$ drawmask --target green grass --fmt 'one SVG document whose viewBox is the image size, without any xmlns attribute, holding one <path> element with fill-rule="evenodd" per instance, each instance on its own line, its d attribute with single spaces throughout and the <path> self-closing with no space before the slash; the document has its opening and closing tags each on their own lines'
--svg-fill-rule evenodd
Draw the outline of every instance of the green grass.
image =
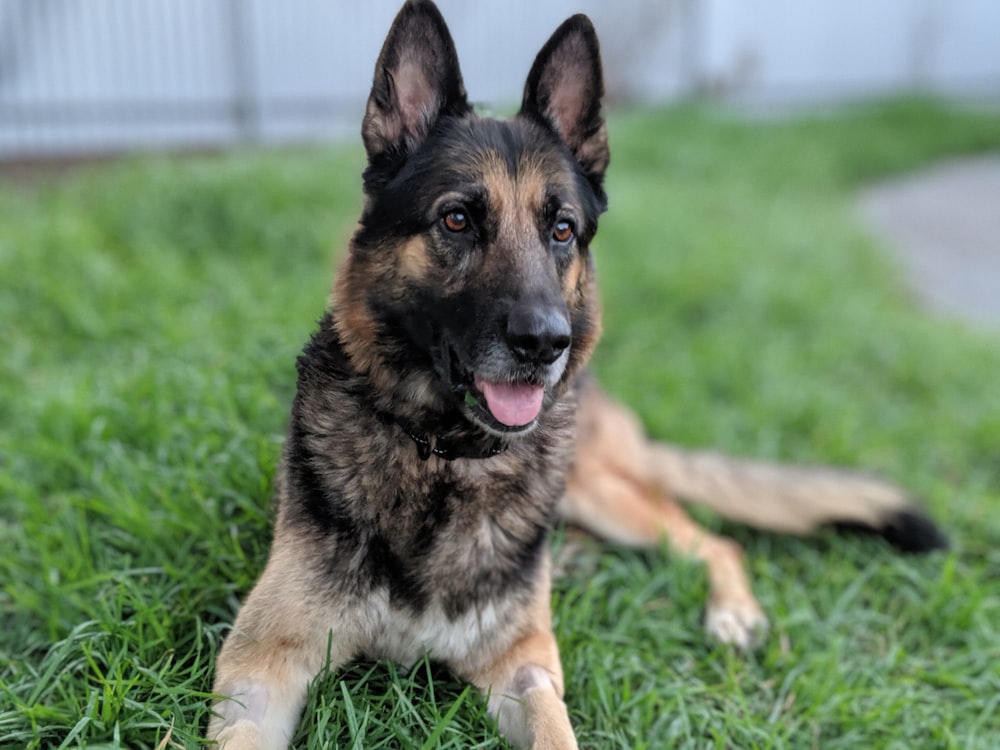
<svg viewBox="0 0 1000 750">
<path fill-rule="evenodd" d="M 877 540 L 828 536 L 795 541 L 707 521 L 740 539 L 773 631 L 764 649 L 748 657 L 712 647 L 702 636 L 700 619 L 707 585 L 699 568 L 669 555 L 584 546 L 556 587 L 554 604 L 573 720 L 584 748 L 988 748 L 1000 737 L 1000 401 L 998 340 L 919 313 L 892 265 L 851 217 L 851 192 L 866 181 L 925 165 L 948 155 L 1000 149 L 1000 115 L 956 112 L 924 101 L 874 106 L 835 118 L 749 124 L 694 110 L 623 114 L 612 119 L 611 206 L 596 243 L 606 310 L 606 334 L 595 365 L 608 388 L 638 409 L 655 436 L 769 458 L 866 466 L 921 494 L 953 538 L 954 551 L 925 558 L 899 558 Z M 360 210 L 360 149 L 342 149 L 135 162 L 81 172 L 56 183 L 0 192 L 0 747 L 196 747 L 207 718 L 213 659 L 240 601 L 266 559 L 272 480 L 294 382 L 294 359 L 322 311 L 335 264 Z M 317 679 L 297 741 L 300 748 L 504 748 L 475 694 L 433 665 L 420 664 L 408 675 L 387 664 L 362 664 Z"/>
</svg>

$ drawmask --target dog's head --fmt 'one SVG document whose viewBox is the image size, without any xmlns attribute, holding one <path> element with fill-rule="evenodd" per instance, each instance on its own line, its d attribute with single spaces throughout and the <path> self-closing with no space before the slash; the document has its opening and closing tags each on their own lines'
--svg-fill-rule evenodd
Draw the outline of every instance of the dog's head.
<svg viewBox="0 0 1000 750">
<path fill-rule="evenodd" d="M 362 130 L 369 163 L 364 176 L 366 203 L 350 252 L 339 275 L 333 304 L 339 336 L 355 367 L 369 375 L 377 387 L 418 412 L 460 411 L 469 421 L 492 435 L 509 436 L 529 431 L 587 359 L 598 337 L 599 321 L 589 245 L 606 202 L 602 184 L 608 160 L 607 135 L 601 114 L 602 74 L 596 33 L 586 16 L 574 16 L 561 25 L 539 53 L 528 76 L 520 112 L 503 122 L 477 116 L 469 105 L 452 39 L 441 15 L 430 1 L 408 1 L 396 18 L 380 53 Z"/>
</svg>

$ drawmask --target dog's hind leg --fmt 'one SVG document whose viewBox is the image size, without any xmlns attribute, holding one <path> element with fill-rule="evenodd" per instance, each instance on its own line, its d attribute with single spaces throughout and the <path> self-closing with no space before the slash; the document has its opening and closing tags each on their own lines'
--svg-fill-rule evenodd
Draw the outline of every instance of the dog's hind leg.
<svg viewBox="0 0 1000 750">
<path fill-rule="evenodd" d="M 242 608 L 218 658 L 213 692 L 223 698 L 215 704 L 207 735 L 221 750 L 282 750 L 288 746 L 306 698 L 308 684 L 327 662 L 334 668 L 353 656 L 350 640 L 337 631 L 332 617 L 320 619 L 319 613 L 331 614 L 326 607 L 318 607 L 302 578 L 303 565 L 294 554 L 286 554 L 277 539 L 268 565 Z"/>
<path fill-rule="evenodd" d="M 768 628 L 767 619 L 753 594 L 743 566 L 743 554 L 739 545 L 730 539 L 710 533 L 696 524 L 674 500 L 657 495 L 654 491 L 634 484 L 630 479 L 599 469 L 595 471 L 578 472 L 570 479 L 563 511 L 564 518 L 609 541 L 630 546 L 653 547 L 666 541 L 676 553 L 705 563 L 709 585 L 709 598 L 706 606 L 705 627 L 707 633 L 719 641 L 747 649 L 758 646 Z"/>
<path fill-rule="evenodd" d="M 709 532 L 693 521 L 676 501 L 657 486 L 648 466 L 648 444 L 640 426 L 632 414 L 600 393 L 593 383 L 585 387 L 581 404 L 577 459 L 568 479 L 567 491 L 561 510 L 564 518 L 607 540 L 631 546 L 654 547 L 666 541 L 677 553 L 700 561 L 706 565 L 710 590 L 705 619 L 706 632 L 717 640 L 746 649 L 759 645 L 768 628 L 767 619 L 753 594 L 743 566 L 743 551 L 735 541 Z"/>
<path fill-rule="evenodd" d="M 549 573 L 547 569 L 537 587 L 529 625 L 511 647 L 490 664 L 469 670 L 460 670 L 465 678 L 480 688 L 487 695 L 489 712 L 496 718 L 501 732 L 514 746 L 523 750 L 574 750 L 578 747 L 563 699 L 564 683 L 558 648 L 551 626 Z"/>
</svg>

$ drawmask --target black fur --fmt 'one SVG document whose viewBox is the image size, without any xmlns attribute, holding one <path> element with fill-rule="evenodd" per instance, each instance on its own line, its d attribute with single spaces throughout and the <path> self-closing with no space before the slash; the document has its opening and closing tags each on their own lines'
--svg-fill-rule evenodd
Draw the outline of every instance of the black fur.
<svg viewBox="0 0 1000 750">
<path fill-rule="evenodd" d="M 239 746 L 282 743 L 292 734 L 291 716 L 305 700 L 307 678 L 323 665 L 338 666 L 362 655 L 411 663 L 422 653 L 443 661 L 490 695 L 490 707 L 512 739 L 539 747 L 574 747 L 551 622 L 547 538 L 568 487 L 598 486 L 608 477 L 643 495 L 658 479 L 610 457 L 593 415 L 604 414 L 613 442 L 635 428 L 586 384 L 584 367 L 597 340 L 599 316 L 590 244 L 607 203 L 603 186 L 609 151 L 600 103 L 603 87 L 596 34 L 585 16 L 573 16 L 556 31 L 530 68 L 520 112 L 506 122 L 480 118 L 469 107 L 452 39 L 430 0 L 409 0 L 400 11 L 381 51 L 361 131 L 368 156 L 363 214 L 336 281 L 332 305 L 297 361 L 298 381 L 278 484 L 278 508 L 271 557 L 222 648 L 214 691 L 224 696 L 208 735 L 241 739 Z M 698 551 L 710 565 L 712 635 L 748 647 L 767 623 L 740 572 L 739 550 L 732 542 L 706 534 Z M 875 530 L 902 549 L 916 551 L 944 546 L 944 539 L 925 517 L 903 510 Z M 601 491 L 596 528 L 613 531 L 623 496 L 614 485 Z M 659 528 L 632 509 L 632 522 L 617 529 L 629 538 L 642 522 L 658 542 Z M 578 462 L 575 426 L 582 395 L 584 427 Z M 677 522 L 665 507 L 658 521 Z M 665 500 L 649 491 L 652 509 Z"/>
<path fill-rule="evenodd" d="M 573 454 L 572 434 L 576 397 L 569 387 L 591 351 L 599 327 L 588 246 L 606 202 L 602 187 L 606 142 L 600 112 L 600 62 L 593 28 L 581 16 L 566 23 L 540 54 L 528 79 L 521 114 L 505 122 L 477 117 L 468 105 L 453 44 L 438 10 L 419 0 L 404 5 L 380 53 L 362 131 L 369 161 L 364 177 L 366 204 L 338 283 L 333 306 L 298 360 L 298 385 L 280 479 L 278 526 L 309 538 L 324 557 L 323 583 L 340 594 L 387 588 L 392 605 L 419 612 L 436 601 L 450 618 L 482 603 L 532 593 Z M 472 380 L 486 373 L 496 382 L 546 383 L 542 411 L 524 431 L 481 421 Z M 572 343 L 563 363 L 548 376 L 554 354 L 524 358 L 511 349 L 507 326 L 514 305 L 540 305 L 549 316 L 565 316 Z M 515 204 L 497 192 L 523 182 L 532 191 L 534 216 L 507 215 L 506 224 L 534 222 L 536 238 L 504 228 L 499 211 Z M 468 219 L 469 231 L 446 231 L 441 217 L 458 210 Z M 575 233 L 570 243 L 553 241 L 553 225 L 570 219 Z M 444 460 L 420 442 L 466 447 Z M 572 81 L 586 73 L 582 95 L 558 99 L 559 90 L 581 91 Z M 575 290 L 563 279 L 572 267 L 580 272 Z M 415 267 L 402 261 L 404 251 L 413 254 Z"/>
<path fill-rule="evenodd" d="M 887 517 L 876 527 L 854 523 L 836 523 L 832 525 L 838 532 L 869 534 L 880 536 L 899 551 L 906 553 L 922 553 L 949 548 L 948 539 L 931 519 L 913 508 L 900 510 Z"/>
<path fill-rule="evenodd" d="M 440 119 L 464 116 L 471 111 L 460 72 L 456 50 L 444 20 L 435 5 L 429 2 L 408 2 L 401 9 L 384 44 L 377 63 L 362 132 L 371 165 L 365 174 L 365 184 L 374 189 L 404 163 L 416 144 L 423 140 L 430 128 Z M 417 64 L 402 71 L 401 63 L 404 57 Z M 416 75 L 403 75 L 407 71 L 413 71 Z"/>
<path fill-rule="evenodd" d="M 388 587 L 392 604 L 420 612 L 434 595 L 449 617 L 532 583 L 543 557 L 547 531 L 555 519 L 555 503 L 561 495 L 569 455 L 560 449 L 572 424 L 571 406 L 551 410 L 544 425 L 511 449 L 512 459 L 502 456 L 490 461 L 485 486 L 478 466 L 473 477 L 467 470 L 468 461 L 419 460 L 413 443 L 401 426 L 378 415 L 366 377 L 353 371 L 327 316 L 299 359 L 299 383 L 284 453 L 284 471 L 280 481 L 282 519 L 328 550 L 322 582 L 339 594 L 362 595 L 378 587 Z M 492 545 L 477 551 L 476 533 L 482 523 L 488 524 Z M 441 557 L 443 550 L 460 550 L 461 567 L 451 567 L 452 556 Z M 458 424 L 474 439 L 479 435 L 463 418 Z M 491 508 L 495 496 L 509 498 L 504 508 Z"/>
<path fill-rule="evenodd" d="M 608 206 L 603 190 L 595 190 L 588 176 L 569 150 L 549 128 L 540 124 L 537 117 L 500 121 L 479 118 L 447 116 L 436 122 L 426 138 L 401 165 L 385 166 L 372 163 L 365 173 L 365 186 L 369 199 L 355 241 L 360 248 L 379 249 L 388 241 L 406 238 L 427 230 L 439 217 L 432 211 L 434 199 L 446 191 L 468 195 L 466 203 L 474 211 L 473 219 L 488 218 L 482 186 L 482 172 L 477 167 L 486 153 L 500 155 L 510 173 L 516 176 L 519 163 L 526 157 L 537 155 L 557 163 L 576 179 L 574 193 L 584 201 L 584 212 L 587 222 L 580 230 L 582 244 L 589 243 L 597 229 L 597 218 Z M 475 239 L 488 244 L 496 228 L 487 223 L 478 225 L 482 231 Z"/>
</svg>

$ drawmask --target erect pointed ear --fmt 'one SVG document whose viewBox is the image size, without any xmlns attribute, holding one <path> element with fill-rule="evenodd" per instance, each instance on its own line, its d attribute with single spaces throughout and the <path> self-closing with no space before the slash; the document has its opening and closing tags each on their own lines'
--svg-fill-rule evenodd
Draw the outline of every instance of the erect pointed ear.
<svg viewBox="0 0 1000 750">
<path fill-rule="evenodd" d="M 592 24 L 585 15 L 579 14 L 568 19 L 554 33 L 538 54 L 527 79 L 520 113 L 537 120 L 548 127 L 565 142 L 595 186 L 600 187 L 609 161 L 609 153 L 606 128 L 601 113 L 601 100 L 604 93 L 602 68 L 597 37 Z"/>
<path fill-rule="evenodd" d="M 431 0 L 409 0 L 399 12 L 387 36 L 376 65 L 373 84 L 362 126 L 362 134 L 370 163 L 384 156 L 402 156 L 411 151 L 422 141 L 439 118 L 446 115 L 460 115 L 470 111 L 454 44 L 441 14 Z"/>
</svg>

